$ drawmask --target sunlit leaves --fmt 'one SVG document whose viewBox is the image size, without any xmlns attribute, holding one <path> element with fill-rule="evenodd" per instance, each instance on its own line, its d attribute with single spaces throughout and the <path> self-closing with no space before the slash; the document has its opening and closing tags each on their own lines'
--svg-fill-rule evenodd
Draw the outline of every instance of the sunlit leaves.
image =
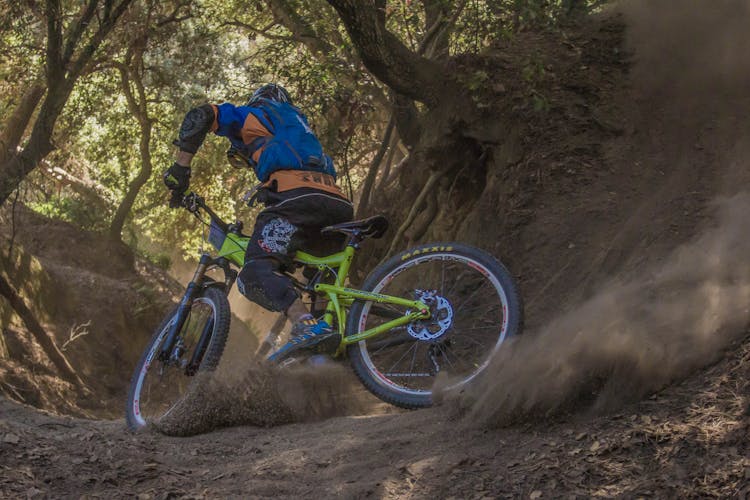
<svg viewBox="0 0 750 500">
<path fill-rule="evenodd" d="M 167 208 L 168 194 L 161 181 L 161 173 L 173 162 L 174 148 L 171 144 L 186 110 L 206 102 L 243 102 L 256 87 L 273 80 L 287 87 L 334 159 L 341 176 L 347 170 L 356 189 L 377 146 L 390 113 L 386 98 L 387 90 L 364 69 L 338 16 L 325 0 L 287 0 L 281 3 L 305 22 L 303 33 L 293 31 L 271 7 L 271 0 L 136 0 L 78 81 L 55 130 L 55 149 L 48 162 L 100 187 L 104 204 L 91 209 L 94 218 L 77 221 L 94 228 L 106 223 L 139 169 L 139 125 L 126 103 L 114 62 L 127 63 L 134 51 L 142 51 L 142 64 L 136 68 L 143 82 L 153 126 L 150 150 L 155 169 L 149 182 L 142 188 L 126 226 L 125 237 L 131 244 L 150 247 L 164 245 L 177 252 L 192 252 L 202 234 L 188 213 Z M 431 0 L 430 5 L 442 14 L 441 22 L 448 23 L 447 53 L 433 56 L 442 60 L 461 54 L 479 54 L 500 38 L 527 29 L 553 28 L 575 6 L 587 8 L 593 0 Z M 7 115 L 29 83 L 44 75 L 45 26 L 43 13 L 33 7 L 41 2 L 3 2 L 0 6 L 0 110 Z M 193 185 L 224 217 L 251 220 L 253 213 L 238 201 L 256 181 L 250 171 L 231 170 L 225 162 L 226 141 L 211 135 L 194 161 Z M 386 28 L 411 49 L 419 50 L 430 28 L 424 0 L 391 0 L 386 3 Z M 83 202 L 74 191 L 40 174 L 30 180 L 32 198 L 40 210 L 75 219 Z M 543 67 L 535 62 L 524 69 L 524 76 L 538 109 L 544 110 L 544 97 L 534 93 L 535 84 L 543 75 Z M 479 70 L 460 76 L 470 90 L 477 90 L 488 84 L 487 72 Z M 64 27 L 68 27 L 82 7 L 81 1 L 62 1 Z"/>
</svg>

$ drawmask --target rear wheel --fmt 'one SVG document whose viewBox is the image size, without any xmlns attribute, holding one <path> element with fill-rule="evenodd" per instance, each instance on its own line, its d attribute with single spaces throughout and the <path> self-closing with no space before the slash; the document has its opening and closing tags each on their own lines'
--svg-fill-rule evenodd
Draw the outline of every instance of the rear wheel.
<svg viewBox="0 0 750 500">
<path fill-rule="evenodd" d="M 168 361 L 159 360 L 159 355 L 170 328 L 176 319 L 177 307 L 170 313 L 156 330 L 137 365 L 131 381 L 126 408 L 126 420 L 129 427 L 136 430 L 167 415 L 177 407 L 194 388 L 197 373 L 213 371 L 218 364 L 224 349 L 229 331 L 230 311 L 226 295 L 218 288 L 208 287 L 194 300 L 184 324 L 178 335 L 177 341 Z M 207 342 L 200 346 L 199 340 L 205 331 L 209 337 Z"/>
<path fill-rule="evenodd" d="M 440 243 L 417 247 L 396 255 L 376 268 L 365 281 L 361 290 L 423 301 L 430 306 L 431 318 L 395 328 L 378 336 L 348 346 L 347 351 L 355 372 L 366 387 L 382 400 L 404 408 L 430 407 L 433 401 L 433 385 L 439 373 L 445 378 L 445 390 L 453 390 L 469 382 L 485 369 L 493 355 L 507 338 L 520 332 L 522 325 L 522 304 L 513 277 L 501 263 L 484 251 L 464 245 L 452 243 Z M 354 335 L 387 322 L 406 313 L 406 309 L 388 304 L 377 304 L 367 301 L 355 301 L 348 316 L 347 335 Z"/>
</svg>

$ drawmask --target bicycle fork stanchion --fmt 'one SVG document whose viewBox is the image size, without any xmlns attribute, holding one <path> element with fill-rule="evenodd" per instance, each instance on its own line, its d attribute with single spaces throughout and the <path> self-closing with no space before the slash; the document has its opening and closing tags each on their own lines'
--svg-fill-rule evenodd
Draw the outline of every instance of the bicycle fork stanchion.
<svg viewBox="0 0 750 500">
<path fill-rule="evenodd" d="M 185 372 L 189 377 L 196 374 L 200 366 L 202 359 L 212 335 L 214 323 L 214 318 L 211 318 L 204 327 L 191 359 L 189 363 L 186 365 Z"/>
<path fill-rule="evenodd" d="M 186 288 L 186 291 L 181 301 L 174 321 L 171 326 L 159 355 L 159 360 L 165 362 L 169 361 L 178 335 L 182 328 L 189 312 L 192 306 L 193 301 L 200 290 L 206 270 L 212 259 L 209 254 L 203 253 L 201 257 L 193 278 Z"/>
</svg>

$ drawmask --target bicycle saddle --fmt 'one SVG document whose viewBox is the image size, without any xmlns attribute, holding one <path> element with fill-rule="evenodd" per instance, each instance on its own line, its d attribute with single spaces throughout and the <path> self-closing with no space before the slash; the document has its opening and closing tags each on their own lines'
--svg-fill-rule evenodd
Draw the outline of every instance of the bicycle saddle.
<svg viewBox="0 0 750 500">
<path fill-rule="evenodd" d="M 383 215 L 377 215 L 368 218 L 334 225 L 326 227 L 321 230 L 321 234 L 333 232 L 338 232 L 346 234 L 353 234 L 357 233 L 363 237 L 371 237 L 376 239 L 382 237 L 390 225 L 388 221 Z"/>
</svg>

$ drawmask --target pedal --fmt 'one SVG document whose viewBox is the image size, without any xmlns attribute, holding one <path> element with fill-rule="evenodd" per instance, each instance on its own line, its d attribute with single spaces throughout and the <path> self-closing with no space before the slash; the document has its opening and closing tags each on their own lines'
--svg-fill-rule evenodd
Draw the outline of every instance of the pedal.
<svg viewBox="0 0 750 500">
<path fill-rule="evenodd" d="M 300 362 L 299 358 L 293 357 L 288 357 L 279 362 L 277 366 L 281 369 L 284 369 L 299 363 Z"/>
<path fill-rule="evenodd" d="M 336 333 L 330 336 L 311 346 L 308 350 L 317 354 L 332 354 L 336 352 L 341 342 L 341 335 Z"/>
<path fill-rule="evenodd" d="M 333 365 L 335 361 L 331 357 L 325 354 L 317 354 L 310 356 L 307 360 L 307 364 L 312 367 L 316 368 L 320 368 Z"/>
</svg>

